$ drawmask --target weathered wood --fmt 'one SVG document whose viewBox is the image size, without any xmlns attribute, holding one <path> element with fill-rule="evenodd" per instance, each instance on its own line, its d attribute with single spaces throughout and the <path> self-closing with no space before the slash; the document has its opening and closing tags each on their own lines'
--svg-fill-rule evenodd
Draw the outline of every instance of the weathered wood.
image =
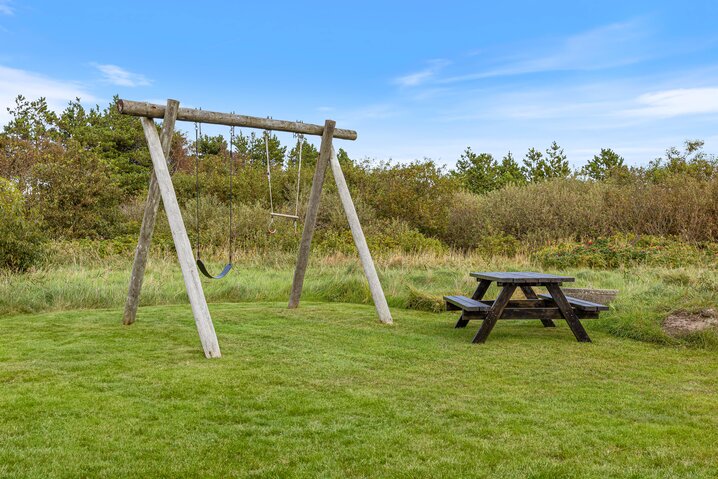
<svg viewBox="0 0 718 479">
<path fill-rule="evenodd" d="M 523 299 L 512 299 L 508 302 L 507 307 L 518 308 L 536 308 L 551 307 L 555 307 L 555 305 L 552 301 L 540 299 L 531 300 Z M 483 303 L 490 305 L 494 304 L 494 300 L 482 300 L 482 304 Z"/>
<path fill-rule="evenodd" d="M 323 184 L 332 153 L 332 139 L 334 135 L 335 125 L 334 120 L 326 120 L 324 125 L 319 157 L 316 166 L 306 212 L 301 241 L 299 247 L 297 263 L 294 274 L 288 308 L 298 308 L 311 247 L 311 243 L 316 223 Z"/>
<path fill-rule="evenodd" d="M 530 285 L 519 285 L 522 292 L 527 299 L 539 299 L 536 293 Z M 546 327 L 556 327 L 556 324 L 549 318 L 540 318 L 543 326 Z"/>
<path fill-rule="evenodd" d="M 573 297 L 565 296 L 566 299 L 571 306 L 579 310 L 590 311 L 605 311 L 609 310 L 609 307 L 601 304 L 588 301 Z M 552 296 L 549 294 L 543 294 L 539 297 L 546 299 L 552 299 Z"/>
<path fill-rule="evenodd" d="M 254 128 L 278 131 L 291 132 L 310 135 L 324 136 L 325 126 L 293 121 L 288 121 L 218 112 L 186 108 L 179 108 L 176 120 L 231 126 Z M 151 118 L 164 118 L 166 109 L 163 105 L 120 99 L 117 103 L 118 111 L 122 114 Z M 334 128 L 332 134 L 334 138 L 349 140 L 356 140 L 358 132 L 351 130 Z"/>
<path fill-rule="evenodd" d="M 171 178 L 155 124 L 151 119 L 142 117 L 141 121 L 148 144 L 150 153 L 162 200 L 173 238 L 199 336 L 206 358 L 222 357 L 195 262 L 190 242 L 185 227 L 172 183 Z"/>
<path fill-rule="evenodd" d="M 148 194 L 138 241 L 135 253 L 123 318 L 123 324 L 128 325 L 135 323 L 148 255 L 160 202 L 160 192 L 154 171 L 151 172 Z M 178 100 L 168 99 L 160 139 L 164 156 L 169 159 L 170 150 L 179 104 Z"/>
<path fill-rule="evenodd" d="M 499 285 L 508 284 L 518 284 L 541 285 L 553 283 L 572 282 L 576 279 L 572 277 L 560 276 L 550 274 L 530 272 L 471 272 L 470 276 L 480 279 L 486 279 L 492 281 L 496 281 Z"/>
<path fill-rule="evenodd" d="M 444 300 L 448 311 L 456 310 L 469 311 L 487 311 L 490 309 L 491 305 L 478 301 L 472 299 L 465 296 L 451 295 L 453 296 L 444 296 Z"/>
<path fill-rule="evenodd" d="M 502 315 L 505 308 L 512 296 L 516 288 L 516 285 L 505 285 L 502 289 L 483 322 L 479 330 L 473 339 L 473 343 L 484 343 L 497 321 Z"/>
<path fill-rule="evenodd" d="M 491 280 L 487 280 L 479 280 L 478 284 L 476 289 L 472 295 L 472 299 L 477 300 L 481 300 L 484 296 L 488 290 L 491 284 Z"/>
<path fill-rule="evenodd" d="M 520 285 L 520 288 L 522 292 L 527 299 L 537 299 L 538 297 L 537 295 L 531 286 L 524 285 Z"/>
<path fill-rule="evenodd" d="M 364 272 L 367 279 L 371 295 L 380 321 L 385 324 L 392 324 L 393 320 L 366 240 L 348 187 L 335 151 L 332 145 L 331 150 L 330 163 L 340 199 L 349 223 L 355 245 L 357 249 Z"/>
<path fill-rule="evenodd" d="M 295 215 L 279 213 L 270 213 L 270 216 L 277 217 L 286 218 L 296 220 L 300 219 L 299 218 L 299 216 Z"/>
<path fill-rule="evenodd" d="M 481 279 L 477 279 L 478 284 L 476 289 L 472 295 L 472 299 L 477 301 L 482 299 L 488 290 L 491 284 L 491 280 Z M 462 314 L 457 321 L 454 328 L 463 328 L 467 326 L 468 322 L 462 312 Z"/>
<path fill-rule="evenodd" d="M 569 303 L 561 289 L 557 284 L 548 284 L 547 288 L 552 298 L 555 302 L 578 342 L 591 342 L 590 338 L 580 322 L 575 311 Z"/>
<path fill-rule="evenodd" d="M 539 308 L 512 308 L 508 305 L 503 311 L 502 316 L 497 320 L 530 320 L 553 319 L 560 320 L 564 318 L 560 311 L 557 307 Z M 465 311 L 463 314 L 467 321 L 484 319 L 488 316 L 488 311 L 474 311 L 476 312 Z M 598 319 L 598 312 L 575 311 L 578 319 Z"/>
</svg>

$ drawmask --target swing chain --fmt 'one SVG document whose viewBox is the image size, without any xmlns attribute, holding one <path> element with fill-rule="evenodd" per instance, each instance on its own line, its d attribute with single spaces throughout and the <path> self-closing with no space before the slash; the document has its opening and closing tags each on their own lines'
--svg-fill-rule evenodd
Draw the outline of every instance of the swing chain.
<svg viewBox="0 0 718 479">
<path fill-rule="evenodd" d="M 196 210 L 196 216 L 195 220 L 196 230 L 196 259 L 200 260 L 201 243 L 200 238 L 200 194 L 199 171 L 199 143 L 201 136 L 201 125 L 197 122 L 195 122 L 195 188 Z"/>
<path fill-rule="evenodd" d="M 235 138 L 235 127 L 231 125 L 230 130 L 229 161 L 228 169 L 229 171 L 229 246 L 229 263 L 233 263 L 233 245 L 235 232 L 233 226 L 233 183 L 234 171 L 233 150 Z"/>
</svg>

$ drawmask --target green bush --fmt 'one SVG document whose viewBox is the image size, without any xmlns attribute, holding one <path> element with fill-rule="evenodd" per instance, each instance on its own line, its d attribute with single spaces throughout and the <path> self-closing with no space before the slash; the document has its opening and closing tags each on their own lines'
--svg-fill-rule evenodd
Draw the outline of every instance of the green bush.
<svg viewBox="0 0 718 479">
<path fill-rule="evenodd" d="M 16 271 L 24 271 L 42 259 L 45 240 L 37 217 L 26 209 L 23 197 L 14 185 L 7 180 L 0 178 L 0 268 Z"/>
<path fill-rule="evenodd" d="M 521 243 L 516 238 L 509 234 L 498 232 L 500 233 L 486 234 L 480 237 L 475 250 L 481 255 L 487 257 L 501 256 L 506 257 L 515 257 L 521 247 Z"/>
<path fill-rule="evenodd" d="M 626 235 L 621 234 L 584 242 L 565 242 L 541 249 L 534 254 L 534 258 L 542 265 L 547 268 L 592 267 L 593 268 L 614 268 L 637 265 L 677 267 L 705 264 L 715 264 L 718 258 L 715 245 L 705 244 L 692 244 L 669 237 Z M 674 281 L 682 281 L 678 276 Z"/>
<path fill-rule="evenodd" d="M 33 179 L 29 200 L 36 209 L 42 212 L 44 221 L 49 231 L 56 237 L 70 239 L 90 238 L 88 239 L 110 238 L 120 232 L 122 225 L 119 206 L 121 197 L 120 191 L 111 178 L 111 168 L 92 152 L 83 150 L 77 143 L 72 143 L 66 148 L 58 146 L 44 153 L 42 160 L 33 169 Z"/>
<path fill-rule="evenodd" d="M 427 237 L 418 231 L 410 227 L 404 222 L 396 220 L 390 222 L 386 222 L 381 226 L 376 225 L 364 230 L 368 245 L 372 254 L 377 255 L 392 253 L 403 253 L 410 254 L 431 252 L 439 254 L 447 252 L 448 248 L 439 240 Z M 329 229 L 317 233 L 317 247 L 325 254 L 336 252 L 348 255 L 357 254 L 352 235 L 349 229 Z"/>
</svg>

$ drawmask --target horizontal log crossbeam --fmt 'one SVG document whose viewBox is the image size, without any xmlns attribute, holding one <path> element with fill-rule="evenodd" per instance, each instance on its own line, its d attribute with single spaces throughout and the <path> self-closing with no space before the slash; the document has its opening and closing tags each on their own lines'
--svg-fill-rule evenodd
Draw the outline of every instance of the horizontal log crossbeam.
<svg viewBox="0 0 718 479">
<path fill-rule="evenodd" d="M 310 135 L 322 136 L 324 129 L 322 125 L 257 117 L 187 108 L 179 108 L 177 114 L 177 121 L 186 121 L 229 126 L 253 128 L 277 131 L 282 131 Z M 117 102 L 118 113 L 133 116 L 152 118 L 164 118 L 166 106 L 122 99 Z M 335 128 L 333 138 L 348 140 L 357 140 L 357 132 L 353 130 Z"/>
</svg>

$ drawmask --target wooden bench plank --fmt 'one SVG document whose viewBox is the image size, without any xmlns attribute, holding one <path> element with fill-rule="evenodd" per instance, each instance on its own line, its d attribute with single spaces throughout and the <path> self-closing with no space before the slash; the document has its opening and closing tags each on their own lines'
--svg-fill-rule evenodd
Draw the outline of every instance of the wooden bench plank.
<svg viewBox="0 0 718 479">
<path fill-rule="evenodd" d="M 528 284 L 551 283 L 555 283 L 572 282 L 576 280 L 572 277 L 555 275 L 542 273 L 530 272 L 470 272 L 470 276 L 480 279 L 484 279 L 499 282 L 503 284 Z"/>
<path fill-rule="evenodd" d="M 464 296 L 443 296 L 447 307 L 447 311 L 458 310 L 466 311 L 470 312 L 487 311 L 491 308 L 491 305 L 480 302 Z"/>
<path fill-rule="evenodd" d="M 571 306 L 579 310 L 588 311 L 606 311 L 610 308 L 608 306 L 572 297 L 566 296 L 567 300 Z M 538 296 L 543 299 L 553 299 L 550 294 L 539 294 Z"/>
<path fill-rule="evenodd" d="M 516 308 L 506 307 L 498 320 L 562 320 L 564 319 L 557 307 L 544 307 L 522 308 Z M 467 322 L 473 320 L 481 320 L 486 318 L 488 311 L 463 311 L 462 320 Z M 576 316 L 580 319 L 599 319 L 599 311 L 593 311 L 575 310 Z"/>
</svg>

